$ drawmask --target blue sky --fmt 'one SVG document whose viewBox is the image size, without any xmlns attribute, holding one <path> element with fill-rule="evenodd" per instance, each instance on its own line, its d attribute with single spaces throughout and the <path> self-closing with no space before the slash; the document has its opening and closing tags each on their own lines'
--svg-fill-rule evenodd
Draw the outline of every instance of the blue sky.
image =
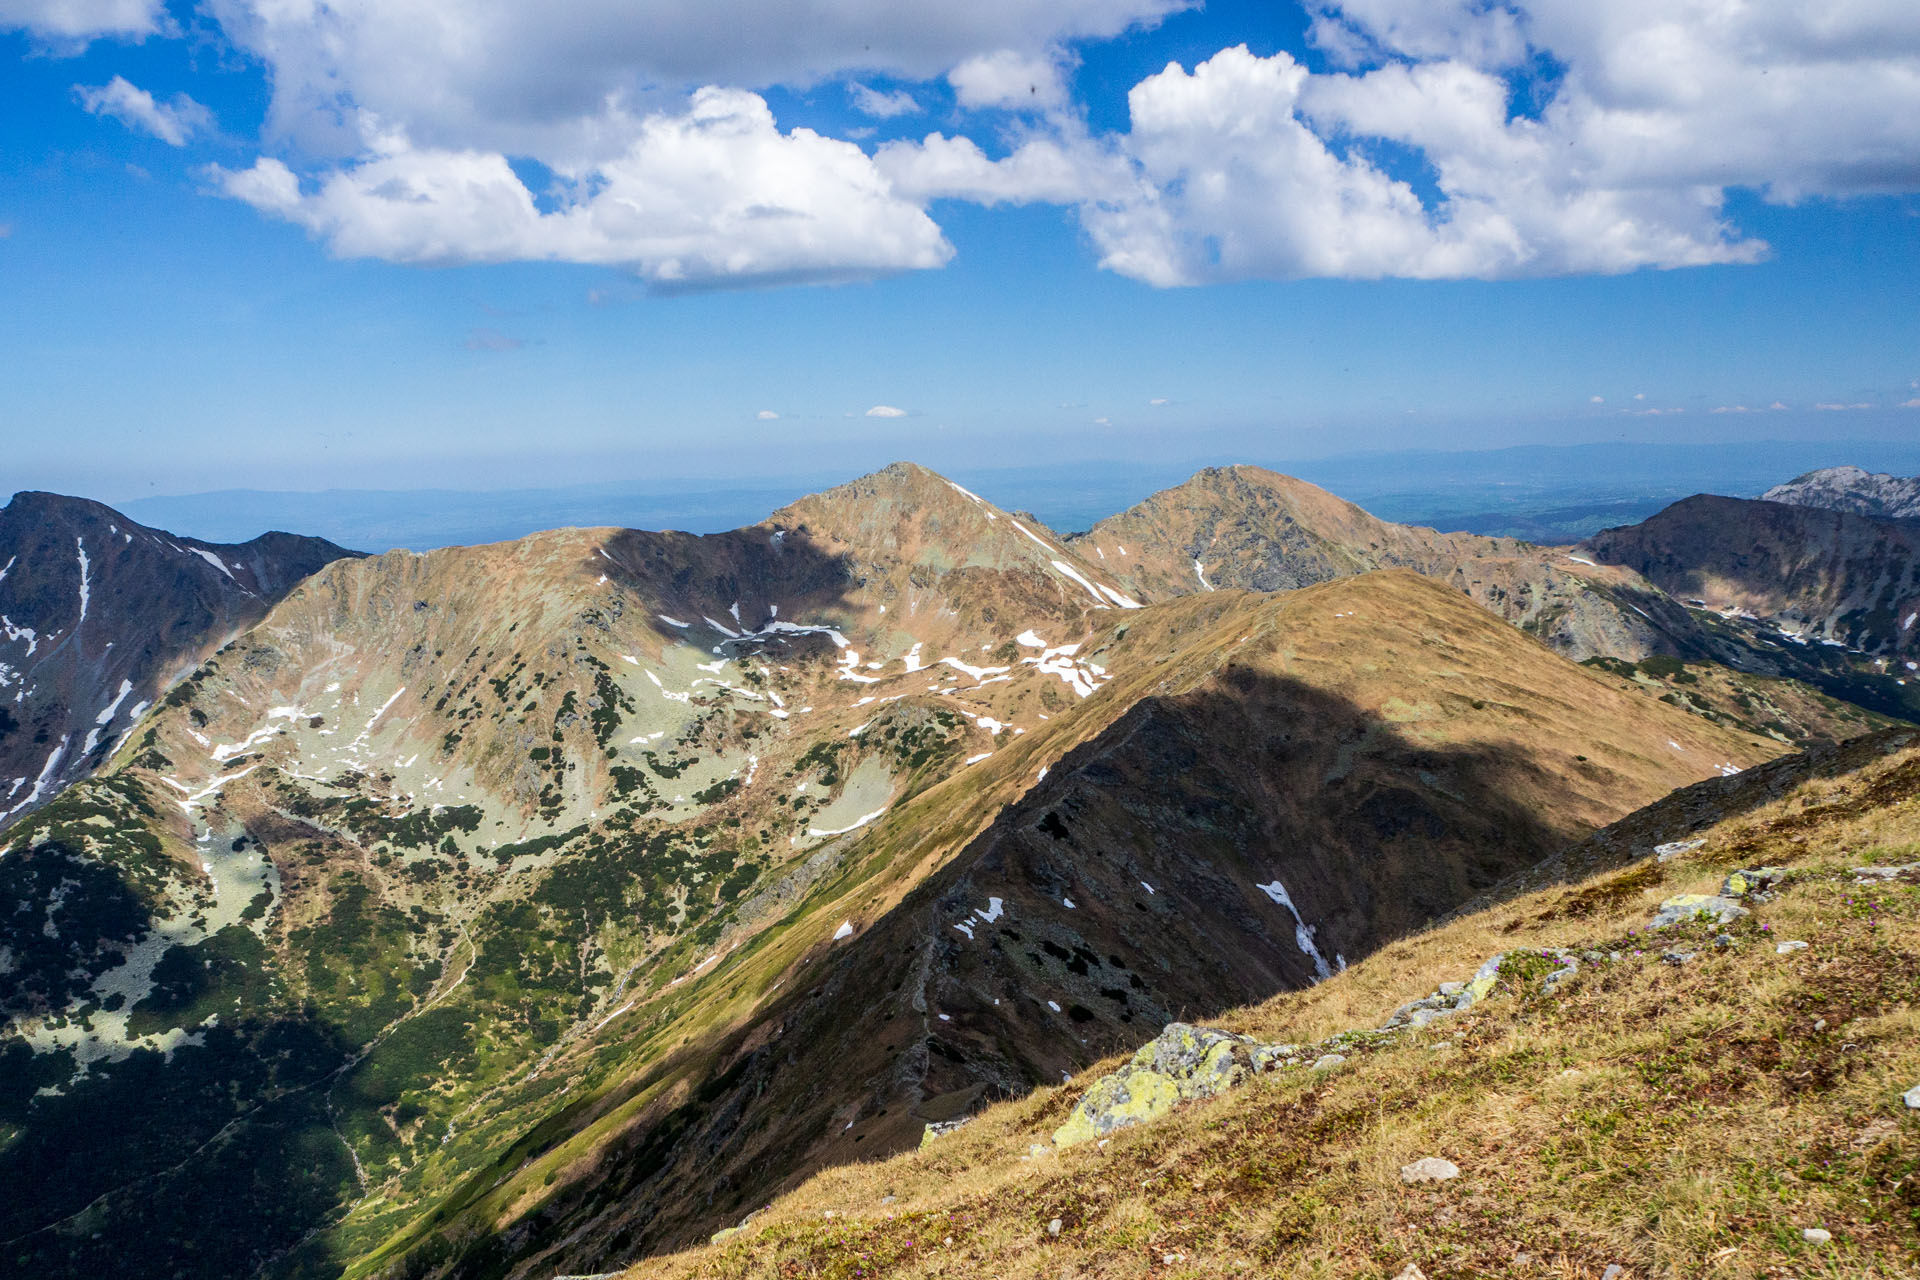
<svg viewBox="0 0 1920 1280">
<path fill-rule="evenodd" d="M 323 24 L 253 0 L 0 0 L 0 423 L 7 424 L 0 483 L 126 498 L 229 487 L 517 487 L 680 475 L 732 479 L 864 469 L 899 456 L 953 468 L 1237 454 L 1266 461 L 1385 449 L 1629 440 L 1916 439 L 1920 429 L 1920 13 L 1900 4 L 1749 5 L 1750 30 L 1688 22 L 1698 5 L 1483 4 L 1437 0 L 1180 8 L 1160 0 L 1007 1 L 915 27 L 912 5 L 837 4 L 845 30 L 797 6 L 635 4 L 338 3 Z"/>
</svg>

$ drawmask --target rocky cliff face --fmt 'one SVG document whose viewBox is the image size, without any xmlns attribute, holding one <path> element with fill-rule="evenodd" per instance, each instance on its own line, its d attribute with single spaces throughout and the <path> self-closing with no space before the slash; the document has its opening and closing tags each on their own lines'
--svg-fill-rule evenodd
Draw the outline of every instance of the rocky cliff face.
<svg viewBox="0 0 1920 1280">
<path fill-rule="evenodd" d="M 0 733 L 0 827 L 44 802 L 70 781 L 97 768 L 167 685 L 223 643 L 255 623 L 297 582 L 332 561 L 355 554 L 321 540 L 274 532 L 237 546 L 205 543 L 141 526 L 100 503 L 46 493 L 22 492 L 0 511 Z"/>
<path fill-rule="evenodd" d="M 1710 647 L 1684 609 L 1635 574 L 1572 552 L 1522 542 L 1392 524 L 1303 481 L 1248 465 L 1208 469 L 1077 536 L 1071 543 L 1087 560 L 1100 564 L 1127 589 L 1154 600 L 1230 586 L 1265 591 L 1289 589 L 1382 568 L 1405 568 L 1445 583 L 1576 661 L 1598 656 L 1635 661 L 1653 654 L 1705 655 Z"/>
<path fill-rule="evenodd" d="M 1698 602 L 1707 609 L 1764 622 L 1790 644 L 1828 646 L 1883 660 L 1899 672 L 1920 653 L 1920 525 L 1780 503 L 1701 495 L 1681 501 L 1639 525 L 1603 531 L 1583 544 L 1582 551 L 1593 559 L 1635 570 L 1677 598 Z"/>
<path fill-rule="evenodd" d="M 1760 496 L 1763 501 L 1846 512 L 1875 518 L 1920 519 L 1920 477 L 1898 477 L 1883 473 L 1871 473 L 1853 465 L 1814 470 L 1768 490 Z"/>
</svg>

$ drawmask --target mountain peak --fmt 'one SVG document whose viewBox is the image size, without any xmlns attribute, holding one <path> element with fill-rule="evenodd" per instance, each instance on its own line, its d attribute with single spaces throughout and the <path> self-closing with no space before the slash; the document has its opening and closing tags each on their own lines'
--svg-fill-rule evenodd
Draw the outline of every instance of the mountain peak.
<svg viewBox="0 0 1920 1280">
<path fill-rule="evenodd" d="M 1907 519 L 1920 518 L 1920 477 L 1905 478 L 1883 473 L 1872 473 L 1852 464 L 1814 470 L 1768 490 L 1761 495 L 1761 500 L 1797 506 L 1821 508 L 1880 518 Z"/>
</svg>

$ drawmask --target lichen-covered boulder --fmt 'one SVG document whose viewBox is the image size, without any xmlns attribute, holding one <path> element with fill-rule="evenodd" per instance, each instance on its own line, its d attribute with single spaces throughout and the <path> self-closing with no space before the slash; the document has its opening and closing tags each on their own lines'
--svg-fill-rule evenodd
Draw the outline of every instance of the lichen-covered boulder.
<svg viewBox="0 0 1920 1280">
<path fill-rule="evenodd" d="M 1721 889 L 1721 895 L 1728 898 L 1737 899 L 1766 895 L 1783 881 L 1787 873 L 1785 868 L 1774 866 L 1737 869 L 1726 876 Z"/>
<path fill-rule="evenodd" d="M 968 1116 L 950 1121 L 927 1123 L 923 1131 L 920 1146 L 923 1149 L 938 1139 L 956 1131 L 970 1121 L 972 1117 Z"/>
<path fill-rule="evenodd" d="M 1116 1130 L 1165 1115 L 1182 1102 L 1214 1096 L 1237 1083 L 1249 1074 L 1272 1069 L 1291 1058 L 1296 1046 L 1267 1044 L 1234 1033 L 1177 1022 L 1168 1024 L 1159 1036 L 1136 1052 L 1129 1064 L 1095 1082 L 1053 1136 L 1056 1146 L 1066 1146 L 1104 1136 Z"/>
<path fill-rule="evenodd" d="M 1714 924 L 1724 926 L 1748 915 L 1749 911 L 1732 898 L 1720 895 L 1684 894 L 1665 899 L 1648 925 L 1649 929 L 1664 929 L 1699 920 L 1707 920 Z"/>
</svg>

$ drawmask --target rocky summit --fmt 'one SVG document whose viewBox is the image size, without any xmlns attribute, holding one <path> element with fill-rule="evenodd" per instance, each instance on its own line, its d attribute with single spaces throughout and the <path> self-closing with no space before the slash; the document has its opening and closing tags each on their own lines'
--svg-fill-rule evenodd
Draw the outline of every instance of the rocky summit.
<svg viewBox="0 0 1920 1280">
<path fill-rule="evenodd" d="M 1856 466 L 1840 466 L 1815 470 L 1768 489 L 1759 496 L 1764 501 L 1847 512 L 1872 517 L 1902 519 L 1920 518 L 1920 477 L 1899 477 L 1884 473 L 1871 473 Z"/>
<path fill-rule="evenodd" d="M 186 655 L 141 668 L 143 698 L 102 718 L 90 685 L 70 715 L 105 726 L 64 789 L 53 780 L 0 829 L 0 1169 L 0 1256 L 23 1275 L 546 1278 L 666 1265 L 717 1239 L 746 1268 L 794 1261 L 765 1229 L 835 1180 L 900 1157 L 944 1169 L 1019 1128 L 1028 1172 L 1089 1158 L 1225 1099 L 1327 1087 L 1457 1026 L 1469 1038 L 1507 1007 L 1589 989 L 1620 943 L 1519 920 L 1507 934 L 1472 924 L 1524 896 L 1651 857 L 1658 945 L 1715 965 L 1793 885 L 1795 859 L 1750 851 L 1706 891 L 1682 880 L 1722 819 L 1876 769 L 1901 747 L 1896 715 L 1724 661 L 1712 612 L 1581 553 L 1390 526 L 1315 489 L 1250 467 L 1215 470 L 1072 538 L 915 465 L 899 463 L 719 535 L 569 528 L 485 546 L 363 557 L 279 535 L 219 550 L 89 514 L 68 582 L 59 502 L 19 558 L 40 621 L 75 591 L 59 642 L 113 628 L 93 657 L 135 647 L 187 583 L 213 591 Z M 1049 1202 L 1045 1238 L 1073 1245 L 1092 1202 Z M 1396 956 L 1449 939 L 1406 991 Z M 1610 889 L 1552 919 L 1591 923 L 1616 905 Z M 1264 1015 L 1339 999 L 1338 1016 Z"/>
<path fill-rule="evenodd" d="M 214 650 L 256 624 L 293 585 L 333 561 L 357 554 L 318 539 L 273 532 L 235 546 L 208 543 L 141 526 L 100 503 L 46 493 L 21 492 L 0 513 L 0 825 L 17 818 L 100 766 L 162 694 Z"/>
</svg>

